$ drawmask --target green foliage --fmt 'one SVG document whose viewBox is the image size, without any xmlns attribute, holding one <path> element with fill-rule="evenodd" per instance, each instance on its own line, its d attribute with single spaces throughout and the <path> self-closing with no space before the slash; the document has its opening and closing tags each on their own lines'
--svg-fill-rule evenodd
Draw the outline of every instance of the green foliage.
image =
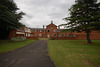
<svg viewBox="0 0 100 67">
<path fill-rule="evenodd" d="M 71 5 L 73 6 L 69 9 L 70 13 L 70 17 L 67 17 L 63 19 L 69 23 L 65 24 L 67 27 L 77 31 L 85 31 L 87 34 L 87 39 L 89 44 L 90 39 L 89 34 L 91 31 L 92 30 L 100 30 L 100 3 L 97 3 L 97 0 L 76 0 L 74 5 Z"/>
<path fill-rule="evenodd" d="M 13 41 L 25 41 L 26 39 L 26 37 L 14 37 L 10 39 Z"/>
<path fill-rule="evenodd" d="M 97 3 L 97 0 L 76 0 L 74 5 L 71 5 L 73 6 L 69 9 L 70 13 L 70 17 L 67 17 L 63 19 L 69 22 L 66 24 L 68 28 L 69 27 L 70 27 L 77 30 L 85 30 L 85 31 L 87 30 L 91 30 L 96 29 L 97 31 L 97 27 L 99 31 L 100 27 L 99 24 L 100 26 L 100 3 Z"/>
<path fill-rule="evenodd" d="M 18 21 L 23 17 L 21 16 L 25 14 L 22 12 L 17 13 L 16 11 L 19 10 L 13 0 L 0 0 L 0 31 L 3 33 L 0 33 L 0 37 L 1 35 L 0 39 L 7 37 L 9 33 L 5 33 L 8 31 L 8 32 L 13 29 L 17 29 L 21 27 L 23 24 L 22 24 Z M 7 36 L 6 37 L 6 35 L 7 35 Z"/>
</svg>

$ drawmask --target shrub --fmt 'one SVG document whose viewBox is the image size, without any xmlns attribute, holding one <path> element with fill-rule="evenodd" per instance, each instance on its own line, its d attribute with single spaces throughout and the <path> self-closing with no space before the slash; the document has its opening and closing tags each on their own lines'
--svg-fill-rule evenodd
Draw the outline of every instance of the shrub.
<svg viewBox="0 0 100 67">
<path fill-rule="evenodd" d="M 13 41 L 25 41 L 26 39 L 26 37 L 14 37 L 10 39 Z"/>
</svg>

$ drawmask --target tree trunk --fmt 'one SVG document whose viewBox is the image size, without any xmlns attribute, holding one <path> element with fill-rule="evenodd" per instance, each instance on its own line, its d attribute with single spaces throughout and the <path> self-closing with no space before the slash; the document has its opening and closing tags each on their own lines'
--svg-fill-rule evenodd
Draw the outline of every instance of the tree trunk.
<svg viewBox="0 0 100 67">
<path fill-rule="evenodd" d="M 86 31 L 87 35 L 87 42 L 91 44 L 92 42 L 90 38 L 90 31 Z"/>
</svg>

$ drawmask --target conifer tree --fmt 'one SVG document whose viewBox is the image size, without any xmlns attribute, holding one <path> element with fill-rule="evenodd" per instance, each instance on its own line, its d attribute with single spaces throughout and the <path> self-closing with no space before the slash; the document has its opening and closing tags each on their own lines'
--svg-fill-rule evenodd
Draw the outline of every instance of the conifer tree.
<svg viewBox="0 0 100 67">
<path fill-rule="evenodd" d="M 20 9 L 18 8 L 17 7 L 13 0 L 0 0 L 0 39 L 4 39 L 7 38 L 8 34 L 9 35 L 10 30 L 15 29 L 17 29 L 21 27 L 23 25 L 18 21 L 22 18 L 22 14 L 23 15 L 25 14 L 22 12 L 17 13 L 16 11 Z"/>
<path fill-rule="evenodd" d="M 63 24 L 75 31 L 81 31 L 79 32 L 84 31 L 85 31 L 87 35 L 86 34 L 87 40 L 88 43 L 92 43 L 91 39 L 90 38 L 90 34 L 92 30 L 100 30 L 100 2 L 97 2 L 97 0 L 75 0 L 75 4 L 73 5 L 72 6 L 69 10 L 70 12 L 70 16 L 63 19 L 69 23 L 65 24 Z"/>
</svg>

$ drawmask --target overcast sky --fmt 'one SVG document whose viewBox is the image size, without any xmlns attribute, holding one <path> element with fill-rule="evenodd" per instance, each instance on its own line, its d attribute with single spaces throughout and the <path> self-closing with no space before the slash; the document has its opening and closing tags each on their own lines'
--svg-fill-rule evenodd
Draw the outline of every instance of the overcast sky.
<svg viewBox="0 0 100 67">
<path fill-rule="evenodd" d="M 21 21 L 20 22 L 24 24 L 28 27 L 35 28 L 42 28 L 44 24 L 45 26 L 51 23 L 51 20 L 53 20 L 53 22 L 55 25 L 59 25 L 65 23 L 67 23 L 63 20 L 62 19 L 69 15 L 68 9 L 75 3 L 75 0 L 14 0 L 17 5 L 18 8 L 20 8 L 20 10 L 24 12 L 25 13 L 26 13 L 25 17 L 24 15 Z"/>
</svg>

